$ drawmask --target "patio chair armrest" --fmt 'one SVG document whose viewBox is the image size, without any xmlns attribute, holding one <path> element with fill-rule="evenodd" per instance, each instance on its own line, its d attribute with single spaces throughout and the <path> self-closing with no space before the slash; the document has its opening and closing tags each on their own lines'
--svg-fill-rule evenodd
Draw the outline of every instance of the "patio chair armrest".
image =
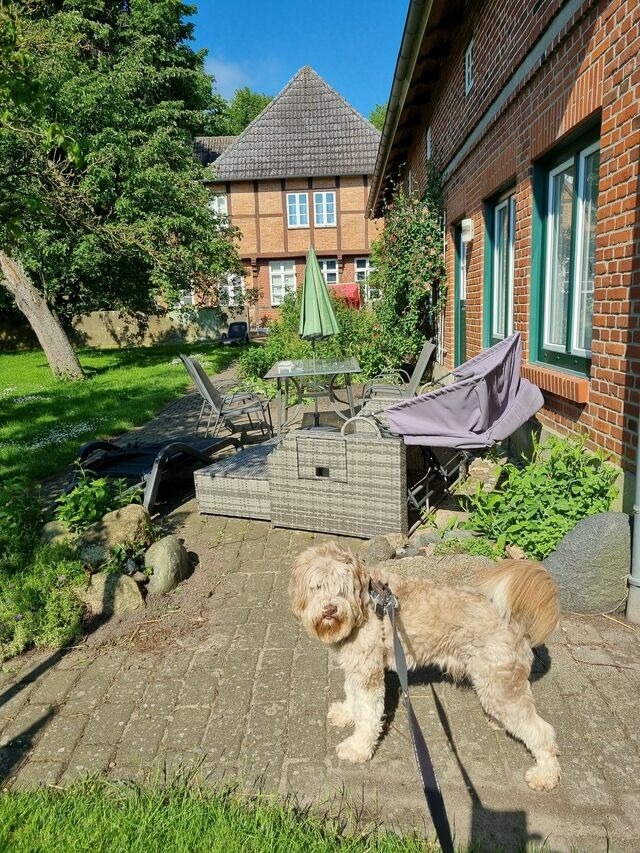
<svg viewBox="0 0 640 853">
<path fill-rule="evenodd" d="M 348 427 L 354 427 L 357 425 L 363 425 L 370 429 L 378 438 L 382 438 L 382 433 L 380 427 L 373 418 L 359 414 L 345 421 L 341 428 L 341 433 L 344 437 L 352 433 L 352 429 L 348 429 Z"/>
</svg>

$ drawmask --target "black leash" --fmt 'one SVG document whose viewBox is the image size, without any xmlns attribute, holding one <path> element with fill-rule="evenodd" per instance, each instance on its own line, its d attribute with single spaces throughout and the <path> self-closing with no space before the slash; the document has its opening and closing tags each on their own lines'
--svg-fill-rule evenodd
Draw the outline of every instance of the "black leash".
<svg viewBox="0 0 640 853">
<path fill-rule="evenodd" d="M 398 606 L 398 600 L 387 585 L 370 581 L 370 597 L 377 614 L 389 616 L 393 630 L 393 640 L 397 674 L 401 685 L 402 697 L 407 713 L 414 754 L 423 789 L 438 841 L 444 853 L 455 853 L 449 822 L 442 794 L 435 770 L 432 763 L 427 745 L 414 713 L 409 696 L 408 674 L 405 654 L 397 630 L 395 620 L 395 612 Z"/>
</svg>

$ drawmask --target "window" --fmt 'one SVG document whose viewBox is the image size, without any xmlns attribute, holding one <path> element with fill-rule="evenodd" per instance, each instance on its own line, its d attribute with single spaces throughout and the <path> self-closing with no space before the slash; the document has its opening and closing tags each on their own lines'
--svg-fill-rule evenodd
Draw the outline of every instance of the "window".
<svg viewBox="0 0 640 853">
<path fill-rule="evenodd" d="M 473 45 L 474 47 L 473 39 L 471 39 L 465 52 L 464 65 L 465 95 L 468 95 L 472 91 L 474 80 L 473 55 Z"/>
<path fill-rule="evenodd" d="M 269 265 L 270 269 L 271 303 L 274 307 L 282 304 L 285 296 L 289 293 L 294 293 L 296 289 L 295 266 L 295 261 L 271 261 Z"/>
<path fill-rule="evenodd" d="M 431 160 L 432 156 L 432 135 L 431 126 L 428 126 L 425 132 L 425 156 L 427 162 Z"/>
<path fill-rule="evenodd" d="M 515 195 L 512 193 L 500 199 L 493 205 L 489 224 L 490 234 L 489 260 L 490 268 L 488 283 L 489 287 L 488 297 L 490 309 L 489 327 L 490 331 L 490 339 L 487 343 L 491 345 L 511 334 L 513 330 L 514 243 L 515 229 Z"/>
<path fill-rule="evenodd" d="M 561 161 L 543 170 L 545 184 L 542 211 L 544 231 L 544 259 L 542 269 L 542 302 L 539 356 L 542 361 L 587 372 L 591 350 L 599 164 L 599 142 L 567 150 Z"/>
<path fill-rule="evenodd" d="M 218 287 L 218 297 L 221 304 L 231 307 L 235 307 L 242 303 L 244 292 L 244 277 L 236 274 L 229 274 L 220 281 Z"/>
<path fill-rule="evenodd" d="M 193 306 L 196 304 L 195 293 L 193 289 L 186 289 L 182 290 L 180 298 L 178 304 L 180 306 Z"/>
<path fill-rule="evenodd" d="M 374 270 L 370 263 L 370 258 L 355 258 L 355 281 L 363 285 L 362 289 L 364 300 L 369 301 L 379 298 L 380 294 L 379 290 L 370 286 L 368 283 L 369 274 Z"/>
<path fill-rule="evenodd" d="M 319 263 L 321 271 L 325 280 L 328 285 L 337 284 L 339 283 L 338 272 L 338 264 L 337 259 L 319 259 Z"/>
<path fill-rule="evenodd" d="M 407 181 L 407 192 L 409 196 L 412 196 L 415 190 L 415 181 L 412 170 L 409 170 Z"/>
<path fill-rule="evenodd" d="M 315 227 L 330 227 L 336 225 L 335 192 L 331 191 L 328 192 L 314 192 Z"/>
<path fill-rule="evenodd" d="M 287 193 L 287 206 L 288 228 L 305 228 L 309 226 L 308 203 L 308 197 L 307 193 Z"/>
<path fill-rule="evenodd" d="M 214 211 L 219 216 L 228 215 L 227 204 L 227 198 L 225 194 L 217 193 L 213 195 L 209 205 L 210 209 Z"/>
</svg>

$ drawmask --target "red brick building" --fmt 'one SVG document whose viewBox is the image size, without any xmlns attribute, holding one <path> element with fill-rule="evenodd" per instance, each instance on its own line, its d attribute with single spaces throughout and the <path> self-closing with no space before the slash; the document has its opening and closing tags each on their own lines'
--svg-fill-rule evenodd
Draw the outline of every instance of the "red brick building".
<svg viewBox="0 0 640 853">
<path fill-rule="evenodd" d="M 429 157 L 444 177 L 448 301 L 441 332 L 445 363 L 451 367 L 514 330 L 522 332 L 526 375 L 541 387 L 546 401 L 539 420 L 557 432 L 588 434 L 591 445 L 604 448 L 629 471 L 634 465 L 640 398 L 639 148 L 640 144 L 640 4 L 635 0 L 467 0 L 411 0 L 368 206 L 369 215 L 378 215 L 389 182 L 400 173 L 411 189 L 421 190 Z"/>
<path fill-rule="evenodd" d="M 211 188 L 217 211 L 227 215 L 241 233 L 240 253 L 245 270 L 244 279 L 229 284 L 259 290 L 259 303 L 252 313 L 259 318 L 274 316 L 286 293 L 302 285 L 306 252 L 314 245 L 327 283 L 344 293 L 358 292 L 354 285 L 367 279 L 371 244 L 380 224 L 364 216 L 380 133 L 309 67 L 303 67 L 239 137 L 208 137 L 196 139 L 196 151 L 212 172 Z"/>
</svg>

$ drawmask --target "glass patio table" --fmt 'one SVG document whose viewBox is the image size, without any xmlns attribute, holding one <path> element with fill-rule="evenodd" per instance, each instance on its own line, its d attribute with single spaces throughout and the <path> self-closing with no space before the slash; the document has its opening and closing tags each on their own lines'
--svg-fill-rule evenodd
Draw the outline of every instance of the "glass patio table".
<svg viewBox="0 0 640 853">
<path fill-rule="evenodd" d="M 351 384 L 351 375 L 362 371 L 355 357 L 345 359 L 327 359 L 283 361 L 276 362 L 265 375 L 264 379 L 275 379 L 277 383 L 277 431 L 279 435 L 294 420 L 304 397 L 318 398 L 328 397 L 336 413 L 345 420 L 355 415 L 353 392 Z M 348 417 L 338 410 L 337 405 L 345 403 L 335 395 L 335 382 L 340 377 L 344 377 L 345 388 L 349 410 Z M 290 404 L 289 397 L 292 384 L 296 394 L 294 402 Z M 288 414 L 291 408 L 295 410 L 293 415 Z"/>
</svg>

